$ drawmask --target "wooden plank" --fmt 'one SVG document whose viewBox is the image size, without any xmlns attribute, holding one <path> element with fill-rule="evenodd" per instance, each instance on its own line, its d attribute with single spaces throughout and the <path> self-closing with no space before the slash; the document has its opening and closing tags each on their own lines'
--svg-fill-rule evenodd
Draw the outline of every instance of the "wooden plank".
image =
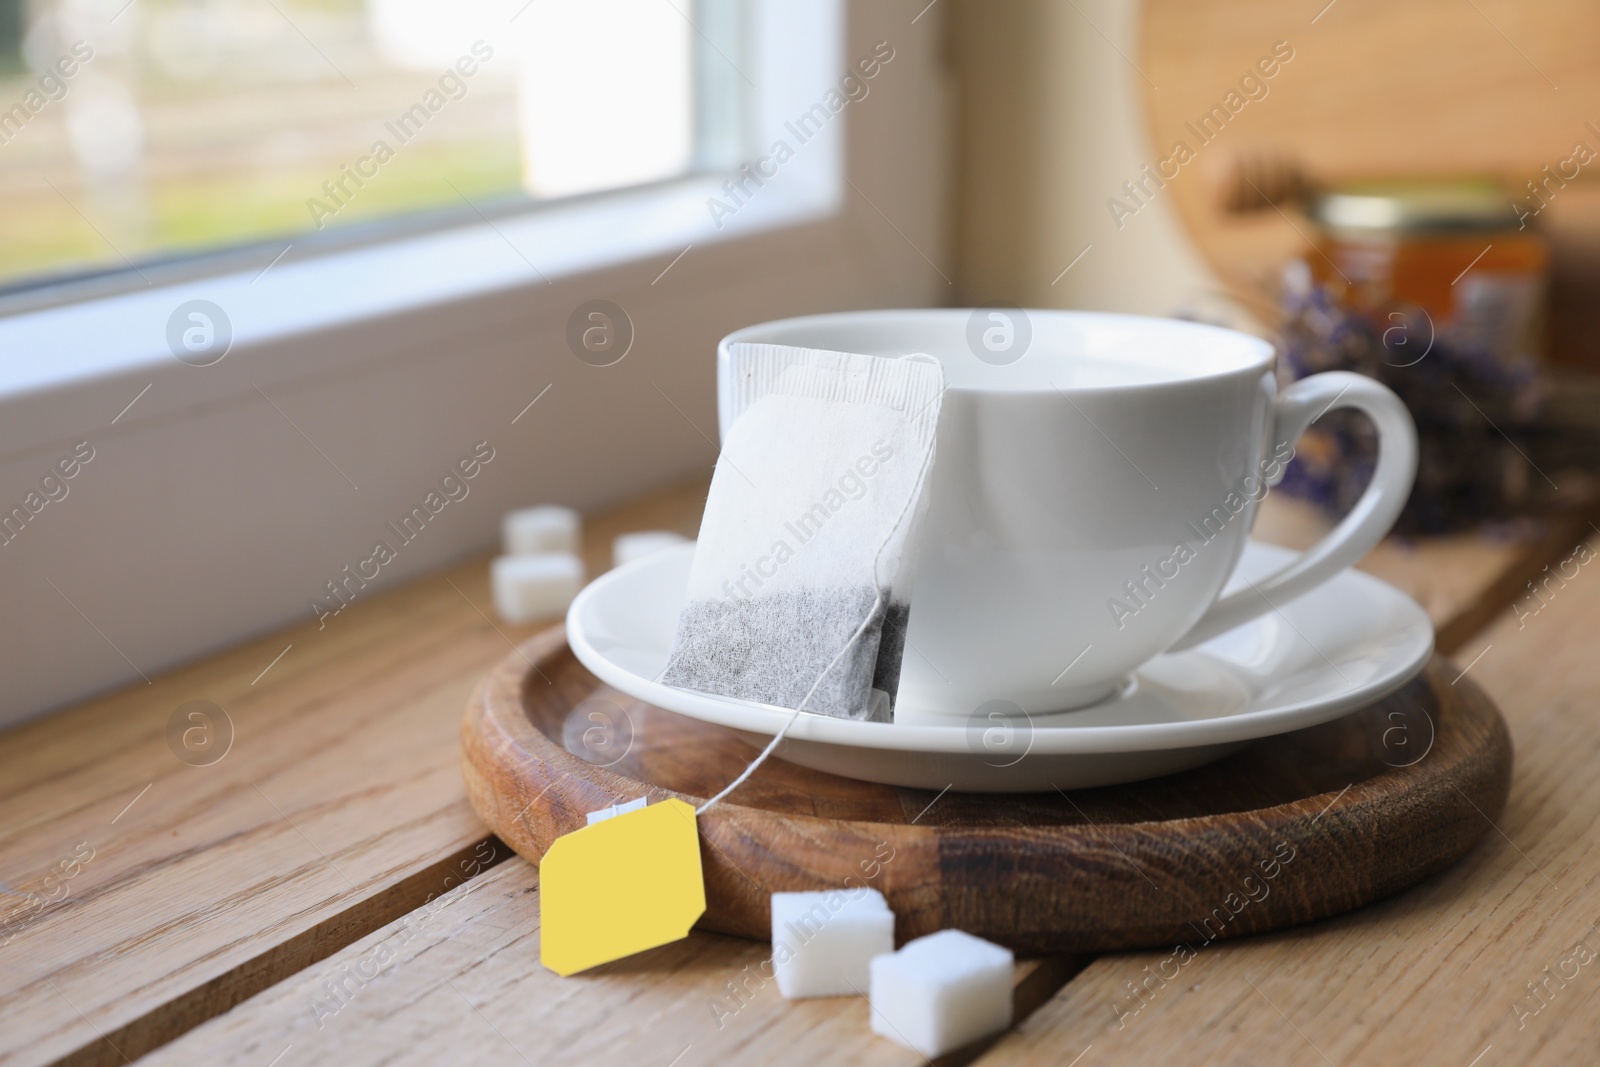
<svg viewBox="0 0 1600 1067">
<path fill-rule="evenodd" d="M 481 859 L 484 833 L 463 800 L 456 734 L 471 687 L 509 646 L 538 629 L 490 623 L 485 566 L 480 558 L 387 595 L 357 601 L 321 631 L 311 622 L 0 736 L 0 944 L 0 1056 L 0 1063 L 119 1063 L 149 1050 L 397 918 Z M 587 554 L 592 574 L 608 565 L 610 537 L 624 530 L 657 527 L 695 533 L 707 477 L 590 522 Z M 188 766 L 178 760 L 165 739 L 168 721 L 180 703 L 208 699 L 225 709 L 235 728 L 233 748 L 213 766 Z"/>
<path fill-rule="evenodd" d="M 754 980 L 747 1005 L 728 988 L 758 973 L 767 950 L 761 943 L 696 932 L 687 941 L 565 981 L 547 973 L 537 963 L 536 871 L 514 860 L 452 895 L 438 912 L 423 909 L 198 1028 L 152 1056 L 153 1061 L 189 1062 L 227 1055 L 267 1062 L 292 1046 L 295 1055 L 339 1062 L 424 1062 L 466 1057 L 525 1058 L 531 1062 L 629 1063 L 679 1060 L 681 1064 L 753 1061 L 757 1063 L 918 1062 L 917 1058 L 869 1034 L 865 1004 L 858 1000 L 783 1003 L 769 984 Z M 1019 1016 L 1082 967 L 1081 959 L 1056 959 L 1019 968 Z M 1498 545 L 1490 545 L 1482 572 L 1495 574 L 1508 558 Z M 377 977 L 371 973 L 386 941 L 396 954 Z M 344 982 L 347 992 L 334 995 L 328 982 Z M 980 1052 L 970 1050 L 951 1062 L 965 1062 Z"/>
<path fill-rule="evenodd" d="M 1192 959 L 1156 951 L 1102 957 L 982 1060 L 985 1067 L 1058 1063 L 1093 1045 L 1085 1064 L 1132 1062 L 1327 1063 L 1552 1064 L 1591 1063 L 1600 1040 L 1600 929 L 1600 837 L 1594 832 L 1600 789 L 1593 762 L 1600 753 L 1600 659 L 1595 656 L 1595 634 L 1600 631 L 1600 545 L 1593 543 L 1550 568 L 1560 575 L 1463 649 L 1462 667 L 1499 701 L 1518 749 L 1511 798 L 1493 833 L 1462 863 L 1396 899 L 1315 926 L 1196 949 Z M 1337 805 L 1325 817 L 1338 821 Z"/>
<path fill-rule="evenodd" d="M 1389 539 L 1378 545 L 1357 567 L 1406 591 L 1427 611 L 1437 628 L 1437 648 L 1449 655 L 1526 591 L 1525 586 L 1547 564 L 1562 557 L 1593 531 L 1594 503 L 1585 497 L 1575 499 L 1563 510 L 1494 531 L 1476 530 L 1422 540 Z M 1307 549 L 1333 526 L 1317 507 L 1301 500 L 1274 493 L 1263 501 L 1253 532 L 1255 538 L 1299 550 Z"/>
<path fill-rule="evenodd" d="M 496 857 L 463 795 L 457 738 L 463 706 L 484 671 L 543 623 L 521 628 L 491 621 L 485 560 L 476 559 L 386 595 L 356 601 L 320 629 L 314 621 L 4 734 L 0 746 L 0 1063 L 122 1063 L 422 904 L 425 898 Z M 587 552 L 592 572 L 609 564 L 610 537 L 621 530 L 665 527 L 695 533 L 705 478 L 590 523 Z M 168 724 L 180 705 L 199 698 L 218 705 L 232 724 L 232 747 L 209 766 L 186 765 L 168 744 Z"/>
<path fill-rule="evenodd" d="M 1592 505 L 1576 505 L 1546 518 L 1492 581 L 1482 586 L 1475 597 L 1463 600 L 1458 609 L 1439 623 L 1435 643 L 1442 651 L 1452 654 L 1464 648 L 1472 638 L 1492 623 L 1507 606 L 1527 602 L 1527 606 L 1516 610 L 1532 610 L 1535 589 L 1547 578 L 1549 569 L 1569 557 L 1576 546 L 1600 531 L 1594 523 L 1600 515 Z"/>
<path fill-rule="evenodd" d="M 785 1002 L 771 979 L 769 944 L 697 931 L 685 940 L 563 980 L 539 964 L 537 869 L 518 859 L 372 935 L 185 1035 L 145 1060 L 150 1065 L 228 1061 L 268 1063 L 291 1047 L 293 1062 L 360 1064 L 523 1062 L 545 1065 L 712 1064 L 925 1064 L 927 1060 L 871 1033 L 867 1001 L 857 997 Z M 1061 959 L 1018 964 L 1014 997 L 1018 1014 L 1024 1014 L 1069 976 L 1077 962 Z M 969 1062 L 978 1049 L 940 1059 L 941 1066 Z"/>
</svg>

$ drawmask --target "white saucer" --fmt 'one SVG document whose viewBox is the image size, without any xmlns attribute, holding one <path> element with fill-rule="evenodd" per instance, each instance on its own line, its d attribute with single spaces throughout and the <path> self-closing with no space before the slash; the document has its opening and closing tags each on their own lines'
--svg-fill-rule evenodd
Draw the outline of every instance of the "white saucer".
<svg viewBox="0 0 1600 1067">
<path fill-rule="evenodd" d="M 1193 650 L 1157 657 L 1142 666 L 1116 696 L 1091 707 L 1050 715 L 1004 719 L 989 714 L 875 724 L 802 713 L 776 754 L 789 762 L 848 777 L 894 785 L 973 792 L 1032 792 L 1100 786 L 1169 774 L 1219 758 L 1248 742 L 1328 721 L 1387 696 L 1418 673 L 1433 651 L 1433 626 L 1423 610 L 1405 594 L 1366 573 L 1347 571 L 1321 587 Z M 605 684 L 652 705 L 737 730 L 764 744 L 792 716 L 790 710 L 668 687 L 652 681 L 666 665 L 695 547 L 691 544 L 670 548 L 606 573 L 582 590 L 567 615 L 568 640 L 579 661 Z M 1295 553 L 1252 541 L 1229 590 L 1284 565 Z"/>
</svg>

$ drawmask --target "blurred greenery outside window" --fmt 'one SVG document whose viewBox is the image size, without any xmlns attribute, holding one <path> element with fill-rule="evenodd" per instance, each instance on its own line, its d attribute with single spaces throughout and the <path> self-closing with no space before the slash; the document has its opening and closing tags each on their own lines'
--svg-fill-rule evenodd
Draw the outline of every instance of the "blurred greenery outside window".
<svg viewBox="0 0 1600 1067">
<path fill-rule="evenodd" d="M 268 245 L 265 258 L 327 231 L 436 212 L 503 214 L 541 201 L 651 183 L 738 164 L 743 77 L 737 70 L 742 0 L 0 0 L 0 290 L 21 288 L 74 275 L 137 269 L 141 263 L 253 243 Z"/>
</svg>

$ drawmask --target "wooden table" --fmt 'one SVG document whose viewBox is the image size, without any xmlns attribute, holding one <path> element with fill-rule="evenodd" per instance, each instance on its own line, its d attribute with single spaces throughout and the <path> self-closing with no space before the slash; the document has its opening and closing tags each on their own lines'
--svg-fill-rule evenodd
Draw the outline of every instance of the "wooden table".
<svg viewBox="0 0 1600 1067">
<path fill-rule="evenodd" d="M 538 965 L 538 872 L 487 836 L 464 800 L 455 738 L 466 698 L 481 673 L 539 627 L 508 627 L 491 616 L 484 560 L 474 560 L 351 609 L 320 630 L 311 622 L 3 734 L 0 752 L 0 1063 L 234 1062 L 259 1064 L 437 1062 L 617 1064 L 918 1063 L 919 1057 L 872 1035 L 861 999 L 786 1002 L 756 974 L 767 946 L 708 933 L 563 981 Z M 1398 898 L 1316 926 L 1212 946 L 1126 1011 L 1130 988 L 1164 952 L 1024 961 L 1017 970 L 1018 1027 L 987 1047 L 958 1054 L 950 1062 L 1102 1065 L 1131 1062 L 1557 1064 L 1591 1061 L 1600 1038 L 1600 958 L 1569 951 L 1581 940 L 1600 953 L 1600 775 L 1600 656 L 1594 655 L 1600 580 L 1572 545 L 1599 532 L 1569 515 L 1518 541 L 1469 536 L 1423 545 L 1384 544 L 1363 565 L 1414 593 L 1440 624 L 1441 643 L 1502 705 L 1519 751 L 1511 802 L 1492 835 L 1461 864 Z M 694 532 L 706 484 L 701 481 L 590 520 L 590 573 L 603 569 L 614 533 L 652 527 Z M 193 699 L 214 702 L 232 725 L 232 743 L 215 762 L 178 759 L 168 729 L 222 728 L 177 710 Z M 1316 534 L 1305 511 L 1271 500 L 1257 531 L 1292 545 Z M 1506 611 L 1528 578 L 1567 558 L 1569 580 Z"/>
</svg>

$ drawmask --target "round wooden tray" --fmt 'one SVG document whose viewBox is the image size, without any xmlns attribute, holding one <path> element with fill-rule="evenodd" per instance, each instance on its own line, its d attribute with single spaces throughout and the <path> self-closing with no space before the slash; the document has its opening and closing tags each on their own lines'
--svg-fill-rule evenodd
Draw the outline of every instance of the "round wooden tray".
<svg viewBox="0 0 1600 1067">
<path fill-rule="evenodd" d="M 1392 895 L 1454 862 L 1490 829 L 1509 792 L 1512 757 L 1507 727 L 1485 695 L 1436 656 L 1421 676 L 1384 701 L 1331 723 L 1254 743 L 1221 761 L 1167 778 L 1065 794 L 981 795 L 929 792 L 854 781 L 774 760 L 699 820 L 708 907 L 702 928 L 763 939 L 770 936 L 769 893 L 863 885 L 882 890 L 896 914 L 899 941 L 953 926 L 1029 954 L 1201 943 L 1316 920 Z M 488 675 L 468 705 L 462 732 L 464 776 L 472 805 L 499 838 L 536 863 L 556 837 L 586 825 L 585 813 L 644 795 L 701 803 L 741 772 L 763 741 L 646 705 L 600 683 L 574 658 L 559 626 L 530 640 Z"/>
</svg>

